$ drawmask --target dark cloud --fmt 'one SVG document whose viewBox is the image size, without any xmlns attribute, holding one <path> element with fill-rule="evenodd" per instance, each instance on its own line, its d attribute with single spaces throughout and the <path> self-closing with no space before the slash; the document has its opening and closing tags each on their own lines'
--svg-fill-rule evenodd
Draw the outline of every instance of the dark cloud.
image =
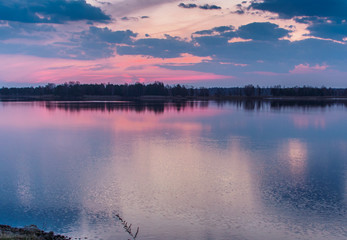
<svg viewBox="0 0 347 240">
<path fill-rule="evenodd" d="M 221 7 L 214 5 L 204 4 L 206 5 L 199 5 L 199 6 L 196 4 L 190 4 L 180 3 L 178 6 L 180 7 L 189 9 L 190 8 L 199 8 L 205 10 L 216 10 L 221 9 Z"/>
<path fill-rule="evenodd" d="M 345 22 L 324 22 L 322 23 L 315 23 L 307 28 L 310 32 L 310 35 L 323 38 L 332 39 L 340 41 L 344 41 L 342 40 L 347 37 L 347 23 Z"/>
<path fill-rule="evenodd" d="M 204 72 L 211 72 L 224 75 L 234 75 L 238 73 L 253 72 L 263 72 L 286 73 L 294 69 L 294 67 L 300 64 L 307 64 L 311 66 L 320 65 L 328 65 L 330 69 L 345 71 L 345 63 L 347 59 L 347 45 L 316 39 L 308 39 L 306 40 L 291 42 L 286 40 L 276 41 L 254 41 L 248 42 L 224 43 L 208 48 L 202 46 L 191 49 L 190 53 L 199 56 L 213 56 L 213 60 L 206 62 L 199 63 L 193 66 L 164 66 L 169 69 L 194 70 Z M 220 38 L 220 36 L 212 36 L 209 38 Z"/>
<path fill-rule="evenodd" d="M 210 56 L 214 59 L 208 62 L 200 63 L 193 66 L 161 66 L 169 68 L 176 69 L 194 70 L 206 72 L 212 72 L 220 74 L 232 75 L 237 71 L 242 72 L 267 71 L 281 73 L 287 73 L 299 64 L 307 64 L 311 66 L 320 65 L 329 65 L 330 69 L 344 70 L 347 57 L 347 46 L 335 42 L 316 39 L 308 39 L 300 41 L 291 42 L 287 40 L 278 40 L 289 34 L 289 31 L 278 27 L 278 25 L 267 23 L 252 23 L 241 27 L 235 30 L 232 26 L 223 26 L 201 31 L 202 35 L 197 34 L 192 36 L 192 41 L 188 42 L 179 38 L 167 36 L 166 39 L 157 39 L 153 38 L 145 39 L 140 39 L 127 46 L 121 46 L 117 47 L 117 53 L 124 55 L 141 55 L 165 58 L 177 57 L 184 53 L 188 53 L 200 57 Z M 246 42 L 230 42 L 229 40 L 234 37 L 241 37 L 253 39 L 252 41 Z M 262 36 L 262 33 L 267 36 Z"/>
<path fill-rule="evenodd" d="M 113 31 L 107 28 L 99 28 L 92 26 L 89 29 L 81 32 L 75 32 L 69 40 L 64 42 L 56 42 L 45 45 L 40 43 L 22 44 L 3 42 L 0 41 L 0 54 L 15 54 L 30 55 L 42 57 L 55 58 L 78 59 L 86 60 L 102 58 L 107 58 L 113 56 L 115 52 L 117 44 L 132 44 L 134 40 L 132 39 L 138 35 L 129 30 L 123 31 Z M 3 33 L 10 34 L 10 38 L 17 37 L 16 32 L 17 31 L 0 28 L 0 34 Z M 39 30 L 47 31 L 50 29 L 40 28 Z M 15 28 L 19 30 L 19 27 Z M 5 34 L 1 36 L 6 36 Z"/>
<path fill-rule="evenodd" d="M 294 19 L 297 23 L 312 24 L 313 22 L 317 23 L 322 22 L 322 23 L 326 21 L 326 19 L 324 18 L 311 16 L 309 17 L 306 16 L 302 17 L 295 17 Z"/>
<path fill-rule="evenodd" d="M 134 17 L 130 17 L 124 16 L 126 17 L 122 17 L 121 20 L 126 21 L 138 21 L 140 19 L 147 19 L 150 17 L 148 16 Z"/>
<path fill-rule="evenodd" d="M 211 36 L 207 39 L 208 38 L 203 39 L 199 38 L 194 40 L 199 42 L 200 46 L 192 50 L 192 54 L 199 56 L 214 56 L 214 58 L 224 62 L 239 62 L 253 65 L 259 60 L 261 60 L 278 64 L 281 60 L 286 62 L 285 66 L 289 65 L 289 58 L 285 59 L 285 56 L 290 56 L 290 42 L 282 40 L 283 41 L 259 41 L 241 42 L 229 43 L 226 38 L 223 40 L 221 36 Z"/>
<path fill-rule="evenodd" d="M 237 31 L 229 31 L 221 33 L 221 36 L 228 38 L 228 40 L 232 39 L 233 38 L 238 37 Z"/>
<path fill-rule="evenodd" d="M 154 57 L 165 58 L 170 58 L 179 57 L 182 53 L 186 53 L 191 51 L 194 46 L 192 42 L 188 42 L 176 37 L 172 37 L 167 34 L 165 39 L 148 38 L 144 39 L 140 39 L 136 41 L 131 45 L 127 46 L 121 46 L 117 47 L 117 53 L 121 55 L 145 55 Z"/>
<path fill-rule="evenodd" d="M 106 5 L 111 5 L 111 3 L 109 2 L 101 1 L 97 0 L 93 0 L 101 4 Z"/>
<path fill-rule="evenodd" d="M 79 33 L 75 33 L 73 37 L 65 45 L 61 44 L 55 44 L 56 47 L 60 47 L 60 52 L 66 55 L 64 56 L 70 58 L 83 59 L 90 59 L 107 58 L 113 56 L 116 48 L 116 44 L 132 44 L 133 38 L 138 35 L 129 30 L 123 31 L 113 31 L 108 28 L 99 28 L 92 26 L 87 31 L 83 31 Z"/>
<path fill-rule="evenodd" d="M 213 28 L 214 31 L 221 33 L 234 30 L 235 28 L 232 26 L 221 26 Z"/>
<path fill-rule="evenodd" d="M 91 21 L 104 22 L 110 20 L 110 17 L 106 15 L 100 9 L 89 4 L 84 0 L 12 0 L 10 1 L 0 1 L 0 20 L 4 20 L 21 22 L 32 23 L 62 23 L 68 21 L 90 20 Z"/>
<path fill-rule="evenodd" d="M 266 0 L 260 3 L 254 2 L 250 5 L 253 9 L 264 10 L 276 13 L 278 13 L 280 18 L 294 18 L 297 22 L 302 23 L 311 24 L 308 28 L 310 32 L 310 36 L 332 39 L 342 41 L 347 35 L 347 26 L 344 20 L 347 20 L 347 0 L 332 0 L 328 1 L 324 0 L 289 0 L 291 1 L 283 0 Z"/>
<path fill-rule="evenodd" d="M 213 47 L 217 47 L 226 46 L 228 43 L 228 38 L 221 36 L 203 36 L 201 37 L 197 37 L 193 39 L 202 47 L 208 47 L 206 48 Z"/>
<path fill-rule="evenodd" d="M 240 10 L 237 10 L 234 12 L 240 15 L 244 14 L 246 12 L 244 10 L 238 9 Z"/>
<path fill-rule="evenodd" d="M 221 7 L 216 5 L 212 5 L 207 4 L 199 6 L 200 9 L 209 10 L 216 10 L 221 9 Z"/>
<path fill-rule="evenodd" d="M 14 22 L 10 22 L 6 25 L 0 26 L 0 40 L 12 39 L 17 38 L 38 39 L 42 39 L 47 38 L 47 35 L 41 33 L 44 32 L 46 33 L 51 32 L 55 32 L 56 30 L 54 27 L 46 25 L 30 24 Z"/>
<path fill-rule="evenodd" d="M 137 34 L 129 30 L 123 31 L 113 31 L 110 29 L 106 27 L 104 28 L 100 28 L 92 26 L 93 27 L 90 27 L 88 31 L 85 31 L 81 33 L 80 37 L 81 39 L 96 42 L 117 43 L 128 43 L 132 42 L 132 38 L 137 36 Z"/>
<path fill-rule="evenodd" d="M 224 33 L 226 34 L 228 32 L 233 31 L 236 29 L 232 26 L 219 26 L 212 29 L 206 30 L 204 30 L 198 31 L 193 33 L 193 34 L 202 35 L 210 35 L 215 34 L 213 33 L 220 34 Z"/>
<path fill-rule="evenodd" d="M 295 18 L 296 22 L 308 24 L 307 30 L 311 31 L 308 35 L 310 36 L 336 40 L 340 41 L 344 41 L 342 40 L 347 37 L 347 25 L 346 20 L 337 20 L 335 19 L 331 20 L 326 18 L 318 17 L 299 17 Z"/>
<path fill-rule="evenodd" d="M 263 40 L 267 41 L 272 40 L 277 40 L 280 38 L 287 36 L 290 32 L 290 31 L 279 27 L 278 25 L 268 22 L 255 22 L 245 25 L 241 26 L 237 31 L 239 37 L 246 39 L 259 40 Z"/>
<path fill-rule="evenodd" d="M 243 14 L 247 11 L 248 7 L 244 6 L 244 4 L 248 3 L 246 2 L 242 2 L 242 4 L 237 4 L 236 6 L 237 10 L 235 11 L 234 12 L 234 13 L 242 15 Z"/>
<path fill-rule="evenodd" d="M 208 30 L 199 31 L 192 36 L 192 41 L 189 42 L 179 38 L 172 37 L 167 35 L 165 39 L 158 39 L 154 38 L 140 39 L 128 44 L 128 46 L 118 46 L 117 49 L 118 54 L 125 55 L 144 55 L 165 58 L 179 57 L 182 53 L 188 53 L 199 56 L 213 56 L 219 59 L 228 59 L 237 62 L 241 60 L 244 61 L 256 63 L 257 60 L 262 59 L 273 61 L 277 58 L 283 58 L 283 56 L 290 54 L 289 41 L 279 40 L 278 39 L 287 35 L 289 31 L 278 27 L 278 25 L 267 23 L 254 23 L 242 26 L 237 30 L 232 26 L 221 26 Z M 228 41 L 235 37 L 242 37 L 254 40 L 250 42 L 246 42 L 232 43 Z M 267 36 L 262 36 L 262 33 Z"/>
<path fill-rule="evenodd" d="M 199 7 L 195 4 L 189 4 L 181 3 L 177 6 L 184 8 L 196 8 Z"/>
<path fill-rule="evenodd" d="M 54 58 L 59 57 L 66 58 L 70 58 L 63 49 L 62 49 L 58 47 L 50 45 L 30 45 L 26 44 L 10 43 L 5 43 L 1 41 L 0 44 L 0 53 L 3 54 L 13 54 L 28 55 L 41 57 Z"/>
<path fill-rule="evenodd" d="M 138 18 L 136 17 L 125 17 L 127 16 L 123 17 L 122 16 L 121 20 L 126 21 L 138 21 Z"/>
<path fill-rule="evenodd" d="M 237 30 L 232 26 L 222 26 L 216 27 L 212 29 L 199 31 L 198 31 L 193 34 L 202 35 L 219 35 L 215 39 L 220 43 L 222 38 L 225 38 L 225 42 L 234 37 L 239 37 L 245 39 L 249 39 L 261 41 L 272 41 L 277 40 L 286 36 L 290 33 L 290 31 L 279 27 L 278 25 L 268 22 L 256 22 L 240 26 Z M 204 38 L 200 37 L 200 39 L 210 39 L 208 38 Z"/>
<path fill-rule="evenodd" d="M 278 13 L 280 17 L 285 19 L 292 18 L 296 16 L 306 16 L 311 17 L 311 16 L 332 18 L 345 19 L 347 18 L 347 1 L 343 0 L 288 0 L 265 0 L 262 2 L 252 2 L 250 7 L 254 9 L 268 11 Z"/>
<path fill-rule="evenodd" d="M 56 32 L 56 30 L 53 26 L 46 24 L 33 24 L 14 22 L 8 22 L 8 26 L 9 26 L 17 30 L 21 30 L 29 33 L 38 32 Z"/>
<path fill-rule="evenodd" d="M 211 30 L 200 30 L 202 31 L 197 31 L 192 34 L 205 35 L 210 35 L 215 31 Z"/>
</svg>

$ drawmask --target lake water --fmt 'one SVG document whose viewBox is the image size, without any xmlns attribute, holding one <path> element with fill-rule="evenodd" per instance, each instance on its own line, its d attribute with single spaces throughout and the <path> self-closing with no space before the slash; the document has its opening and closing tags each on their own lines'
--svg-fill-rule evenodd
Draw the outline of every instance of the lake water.
<svg viewBox="0 0 347 240">
<path fill-rule="evenodd" d="M 196 102 L 178 103 L 84 102 L 0 102 L 0 224 L 19 226 L 34 224 L 43 229 L 79 238 L 114 240 L 131 239 L 116 214 L 131 224 L 133 233 L 139 227 L 138 239 L 148 239 L 256 240 L 347 239 L 347 104 L 335 102 L 253 102 Z"/>
</svg>

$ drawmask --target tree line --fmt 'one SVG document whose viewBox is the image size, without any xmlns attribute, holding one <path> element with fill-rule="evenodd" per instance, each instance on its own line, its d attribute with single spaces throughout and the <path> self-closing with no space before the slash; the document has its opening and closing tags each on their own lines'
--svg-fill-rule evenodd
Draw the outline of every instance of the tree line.
<svg viewBox="0 0 347 240">
<path fill-rule="evenodd" d="M 10 88 L 4 87 L 0 89 L 0 95 L 5 96 L 35 96 L 52 95 L 66 97 L 96 96 L 111 96 L 130 97 L 153 96 L 179 96 L 183 97 L 192 96 L 198 96 L 205 97 L 209 96 L 209 91 L 205 88 L 198 88 L 188 87 L 178 84 L 173 86 L 165 85 L 161 82 L 156 82 L 148 84 L 137 83 L 133 84 L 110 84 L 112 83 L 104 84 L 81 84 L 78 82 L 71 82 L 58 85 L 50 83 L 45 86 L 31 87 Z"/>
<path fill-rule="evenodd" d="M 337 97 L 347 97 L 347 89 L 340 88 L 312 87 L 308 86 L 298 87 L 283 87 L 279 86 L 269 87 L 263 87 L 248 85 L 242 87 L 220 88 L 203 88 L 205 87 L 196 88 L 178 84 L 173 86 L 165 85 L 161 82 L 157 82 L 146 84 L 139 83 L 131 84 L 82 84 L 78 82 L 71 82 L 58 85 L 50 83 L 44 86 L 32 87 L 11 87 L 13 88 L 2 87 L 0 90 L 0 96 L 39 96 L 52 95 L 60 97 L 71 97 L 94 96 L 117 96 L 127 98 L 146 96 L 191 97 L 267 97 L 271 96 L 276 97 L 282 97 L 286 96 L 291 97 L 307 96 L 318 97 L 330 96 Z"/>
</svg>

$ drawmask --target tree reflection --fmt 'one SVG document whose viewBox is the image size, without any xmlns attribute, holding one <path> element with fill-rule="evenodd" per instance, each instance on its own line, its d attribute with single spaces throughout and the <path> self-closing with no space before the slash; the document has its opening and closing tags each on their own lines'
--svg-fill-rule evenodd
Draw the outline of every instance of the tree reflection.
<svg viewBox="0 0 347 240">
<path fill-rule="evenodd" d="M 179 112 L 187 109 L 208 108 L 210 104 L 215 104 L 221 108 L 229 106 L 234 106 L 241 109 L 249 111 L 257 111 L 267 109 L 271 109 L 277 111 L 281 111 L 287 109 L 297 109 L 301 110 L 318 109 L 324 109 L 338 106 L 343 107 L 347 107 L 347 101 L 341 100 L 268 100 L 236 99 L 236 100 L 190 101 L 183 100 L 175 101 L 116 101 L 105 102 L 89 101 L 57 101 L 37 102 L 38 105 L 44 106 L 49 110 L 53 111 L 56 110 L 62 110 L 72 112 L 78 112 L 87 110 L 92 111 L 111 112 L 118 111 L 135 112 L 140 113 L 148 111 L 157 114 L 161 114 L 167 111 L 175 111 Z M 9 102 L 2 102 L 3 107 L 12 103 Z"/>
</svg>

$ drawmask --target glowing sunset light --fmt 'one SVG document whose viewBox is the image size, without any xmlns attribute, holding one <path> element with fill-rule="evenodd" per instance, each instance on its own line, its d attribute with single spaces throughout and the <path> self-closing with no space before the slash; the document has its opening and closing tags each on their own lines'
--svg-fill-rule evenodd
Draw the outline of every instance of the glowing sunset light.
<svg viewBox="0 0 347 240">
<path fill-rule="evenodd" d="M 4 63 L 0 67 L 0 84 L 9 86 L 13 84 L 22 85 L 54 83 L 62 83 L 68 81 L 78 81 L 82 83 L 100 82 L 121 83 L 162 81 L 172 84 L 183 82 L 189 84 L 201 85 L 232 86 L 251 84 L 265 86 L 271 84 L 291 85 L 294 81 L 299 82 L 300 76 L 304 74 L 310 86 L 343 86 L 347 75 L 345 68 L 347 48 L 345 41 L 347 37 L 347 15 L 340 12 L 346 7 L 340 1 L 332 2 L 328 12 L 323 0 L 317 4 L 317 8 L 312 13 L 310 1 L 290 2 L 284 0 L 244 1 L 201 0 L 195 1 L 158 0 L 152 1 L 124 0 L 110 0 L 106 2 L 94 0 L 60 0 L 56 2 L 58 8 L 63 10 L 57 12 L 47 0 L 36 9 L 38 3 L 34 0 L 27 3 L 23 1 L 0 3 L 0 9 L 12 12 L 11 16 L 0 16 L 0 60 Z M 331 72 L 316 77 L 317 72 L 323 72 L 327 70 Z M 79 5 L 79 10 L 72 11 L 74 4 Z M 263 76 L 271 76 L 267 81 Z"/>
</svg>

